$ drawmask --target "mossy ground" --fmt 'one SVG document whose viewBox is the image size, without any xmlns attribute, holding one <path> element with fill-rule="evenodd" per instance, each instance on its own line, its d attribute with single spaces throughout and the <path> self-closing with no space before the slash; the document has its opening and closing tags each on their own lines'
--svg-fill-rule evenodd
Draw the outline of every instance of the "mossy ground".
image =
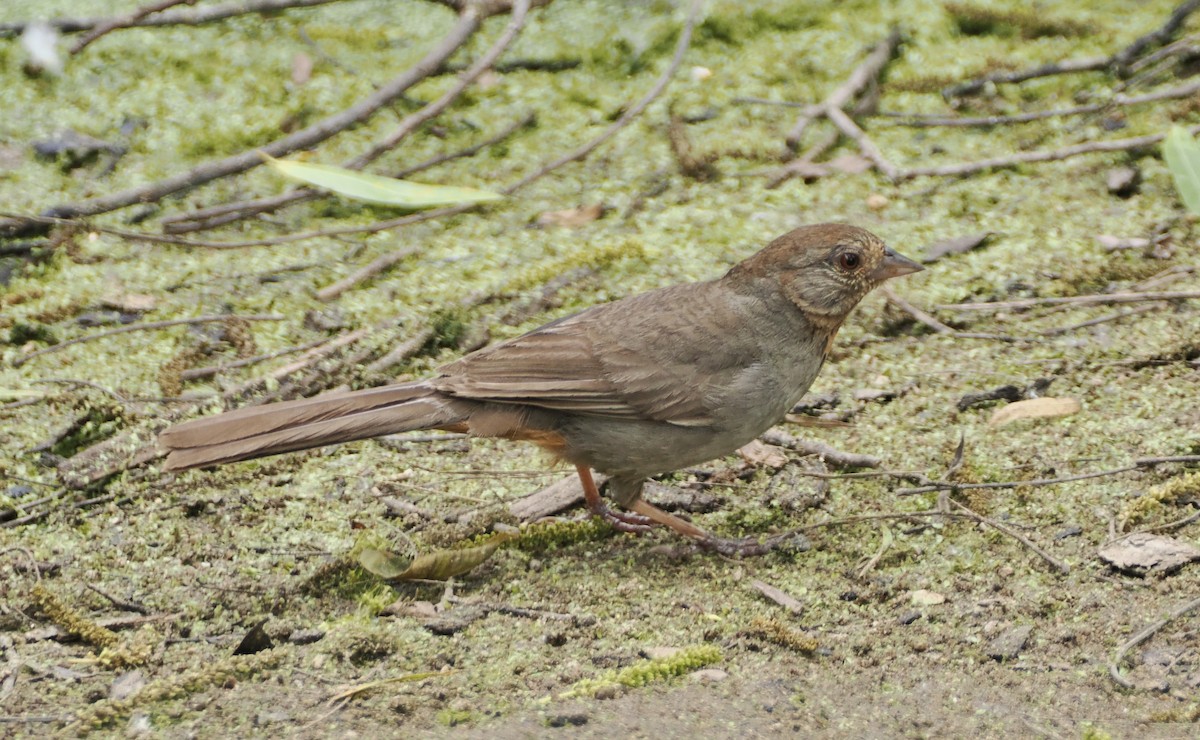
<svg viewBox="0 0 1200 740">
<path fill-rule="evenodd" d="M 1061 577 L 1013 540 L 962 522 L 863 524 L 816 530 L 810 552 L 737 561 L 679 551 L 671 535 L 588 537 L 535 554 L 506 548 L 457 584 L 460 599 L 574 614 L 573 623 L 525 619 L 494 611 L 451 636 L 433 635 L 411 617 L 379 616 L 380 585 L 359 575 L 323 590 L 305 587 L 326 562 L 351 551 L 366 531 L 398 549 L 478 534 L 470 528 L 385 518 L 377 488 L 441 516 L 496 507 L 554 480 L 534 449 L 478 440 L 390 449 L 372 442 L 176 476 L 130 475 L 106 483 L 111 500 L 2 533 L 2 644 L 9 666 L 24 665 L 1 706 L 6 729 L 35 736 L 54 726 L 7 719 L 72 716 L 106 695 L 116 673 L 88 662 L 93 646 L 24 637 L 42 624 L 19 546 L 52 570 L 42 585 L 75 611 L 100 617 L 116 610 L 86 585 L 172 616 L 143 671 L 153 681 L 226 660 L 249 627 L 265 618 L 270 635 L 320 628 L 325 639 L 283 647 L 278 666 L 137 707 L 166 736 L 305 735 L 537 734 L 576 712 L 590 734 L 689 732 L 712 736 L 794 732 L 844 736 L 1045 734 L 1132 737 L 1193 735 L 1196 713 L 1195 615 L 1156 635 L 1149 648 L 1190 651 L 1168 670 L 1168 691 L 1116 692 L 1105 663 L 1124 639 L 1198 593 L 1197 569 L 1143 581 L 1109 573 L 1094 554 L 1133 499 L 1183 473 L 1172 468 L 970 498 L 972 506 L 1019 529 L 1073 568 Z M 986 69 L 1109 53 L 1162 23 L 1173 2 L 1044 3 L 1042 17 L 978 11 L 1006 4 L 821 2 L 710 3 L 683 70 L 662 101 L 585 163 L 567 166 L 499 207 L 370 237 L 230 251 L 179 248 L 90 235 L 13 276 L 4 289 L 0 327 L 22 341 L 1 347 L 0 390 L 49 392 L 49 400 L 0 412 L 0 472 L 7 506 L 54 491 L 58 481 L 33 448 L 83 419 L 78 442 L 155 415 L 159 405 L 136 403 L 115 414 L 111 398 L 93 390 L 34 384 L 49 377 L 88 380 L 131 398 L 158 397 L 160 368 L 201 340 L 188 328 L 126 334 L 13 365 L 27 349 L 97 331 L 74 320 L 114 294 L 154 295 L 153 320 L 221 312 L 284 314 L 286 320 L 250 326 L 261 353 L 321 338 L 301 317 L 323 305 L 314 292 L 381 253 L 416 244 L 418 255 L 336 301 L 346 326 L 435 321 L 445 332 L 403 374 L 417 376 L 460 353 L 452 340 L 480 321 L 499 340 L 576 309 L 672 282 L 712 277 L 777 234 L 801 223 L 838 220 L 863 224 L 912 257 L 936 240 L 984 230 L 998 234 L 984 249 L 940 261 L 894 288 L 916 304 L 1095 292 L 1200 260 L 1196 234 L 1178 220 L 1170 258 L 1103 251 L 1095 235 L 1143 236 L 1180 212 L 1166 168 L 1154 154 L 1091 156 L 953 180 L 888 184 L 873 174 L 836 176 L 768 191 L 754 171 L 773 167 L 795 109 L 734 104 L 738 96 L 815 102 L 829 92 L 894 22 L 908 37 L 883 89 L 883 110 L 945 112 L 937 87 Z M 25 213 L 171 175 L 205 158 L 250 147 L 353 102 L 420 56 L 451 24 L 450 12 L 427 3 L 359 1 L 199 27 L 114 32 L 71 61 L 60 79 L 25 77 L 18 43 L 0 40 L 0 86 L 9 115 L 0 116 L 0 210 Z M 971 478 L 1002 481 L 1115 467 L 1137 457 L 1198 452 L 1197 302 L 1188 302 L 1032 342 L 1009 344 L 907 331 L 876 294 L 852 318 L 813 393 L 838 392 L 846 405 L 856 388 L 912 388 L 890 403 L 867 403 L 847 429 L 794 430 L 840 448 L 881 456 L 888 468 L 941 475 L 963 433 Z M 534 111 L 539 124 L 482 153 L 423 174 L 425 180 L 486 187 L 509 182 L 594 134 L 650 86 L 668 60 L 682 17 L 673 3 L 558 2 L 534 14 L 509 57 L 581 59 L 575 70 L 509 72 L 443 117 L 439 135 L 414 136 L 380 171 L 467 145 Z M 980 158 L 1017 149 L 1164 131 L 1173 122 L 1196 123 L 1195 101 L 1169 101 L 1125 110 L 1125 129 L 1109 134 L 1096 117 L 981 130 L 903 128 L 877 118 L 869 128 L 877 144 L 900 166 Z M 765 472 L 717 489 L 724 506 L 696 520 L 719 533 L 930 507 L 932 497 L 900 498 L 886 479 L 836 480 L 820 511 L 751 517 L 789 493 Z M 572 686 L 638 662 L 646 648 L 719 645 L 728 679 L 708 686 L 677 678 L 602 699 L 555 699 Z M 1084 411 L 1068 418 L 988 429 L 988 409 L 954 410 L 963 393 L 1053 376 L 1052 394 L 1080 399 Z M 129 152 L 108 176 L 33 160 L 29 143 L 67 127 L 112 141 L 130 120 Z M 1099 73 L 1034 80 L 967 103 L 981 113 L 1062 107 L 1115 83 Z M 496 304 L 461 314 L 447 308 L 474 291 L 504 291 L 518 302 L 537 295 L 542 280 L 583 264 L 597 272 L 559 292 L 559 305 L 510 325 Z M 1108 314 L 1108 307 L 1001 314 L 939 314 L 974 331 L 1026 336 Z M 231 240 L 376 219 L 382 211 L 339 203 L 297 209 L 218 235 Z M 716 153 L 723 178 L 700 185 L 677 174 L 666 135 L 668 104 L 681 114 L 717 113 L 688 129 L 698 153 Z M 283 187 L 265 169 L 181 195 L 182 204 L 203 205 Z M 386 114 L 321 146 L 319 160 L 337 163 L 395 124 Z M 536 214 L 601 201 L 611 211 L 579 229 L 530 229 Z M 805 654 L 754 636 L 755 618 L 778 619 L 818 640 L 819 650 Z M 444 669 L 439 678 L 378 686 L 334 712 L 324 702 L 349 684 Z M 1124 162 L 1143 168 L 1141 192 L 1124 201 L 1105 192 L 1103 171 Z M 1034 626 L 1020 658 L 997 664 L 983 646 L 1013 625 Z M 803 601 L 805 614 L 792 618 L 749 587 L 759 578 Z M 108 1 L 46 0 L 41 15 L 116 13 Z M 1148 526 L 1187 514 L 1186 502 L 1164 501 L 1137 521 Z M 310 82 L 290 84 L 291 59 L 301 51 L 317 62 Z M 438 602 L 441 586 L 399 586 L 395 598 Z M 908 595 L 919 588 L 944 593 L 947 603 L 917 608 Z M 460 59 L 479 54 L 505 21 L 494 19 Z M 428 101 L 451 82 L 438 76 L 410 92 Z M 855 572 L 887 536 L 892 544 L 864 578 Z M 0 4 L 0 21 L 25 19 L 27 5 Z M 882 211 L 866 206 L 872 193 L 890 199 Z M 221 384 L 187 383 L 184 392 L 212 391 Z M 706 80 L 687 74 L 693 64 L 714 71 Z M 1196 288 L 1194 271 L 1169 287 Z M 218 342 L 214 362 L 237 356 Z M 268 371 L 261 365 L 220 383 Z M 1176 534 L 1194 542 L 1196 524 Z"/>
</svg>

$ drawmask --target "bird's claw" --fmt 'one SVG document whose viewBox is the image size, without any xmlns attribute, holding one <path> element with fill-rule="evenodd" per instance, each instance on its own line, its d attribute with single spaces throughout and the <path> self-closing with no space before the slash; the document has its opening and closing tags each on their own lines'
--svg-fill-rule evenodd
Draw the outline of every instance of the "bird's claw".
<svg viewBox="0 0 1200 740">
<path fill-rule="evenodd" d="M 654 523 L 652 519 L 638 514 L 614 511 L 602 502 L 597 505 L 588 507 L 592 513 L 611 525 L 617 531 L 629 533 L 646 533 L 652 528 Z"/>
</svg>

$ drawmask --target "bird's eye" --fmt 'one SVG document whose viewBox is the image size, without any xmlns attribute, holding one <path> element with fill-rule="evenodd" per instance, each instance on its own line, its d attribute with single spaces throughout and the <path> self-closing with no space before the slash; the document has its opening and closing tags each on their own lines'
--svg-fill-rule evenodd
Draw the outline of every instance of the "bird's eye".
<svg viewBox="0 0 1200 740">
<path fill-rule="evenodd" d="M 861 263 L 861 256 L 858 252 L 844 252 L 838 255 L 836 259 L 836 263 L 839 268 L 846 271 L 851 271 L 857 269 Z"/>
</svg>

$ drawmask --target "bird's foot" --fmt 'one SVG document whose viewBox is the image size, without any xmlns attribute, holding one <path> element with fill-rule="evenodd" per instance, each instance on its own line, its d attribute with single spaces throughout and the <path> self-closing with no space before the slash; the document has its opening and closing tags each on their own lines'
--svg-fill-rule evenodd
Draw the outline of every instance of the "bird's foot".
<svg viewBox="0 0 1200 740">
<path fill-rule="evenodd" d="M 602 501 L 595 504 L 589 503 L 588 507 L 592 514 L 607 522 L 617 531 L 631 533 L 644 533 L 650 530 L 654 524 L 653 520 L 647 517 L 632 513 L 614 511 Z"/>
</svg>

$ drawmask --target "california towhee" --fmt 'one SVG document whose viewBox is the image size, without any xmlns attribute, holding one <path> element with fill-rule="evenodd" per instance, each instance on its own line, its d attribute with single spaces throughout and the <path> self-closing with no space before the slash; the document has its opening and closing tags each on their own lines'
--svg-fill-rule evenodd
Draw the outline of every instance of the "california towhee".
<svg viewBox="0 0 1200 740">
<path fill-rule="evenodd" d="M 590 510 L 623 531 L 642 531 L 655 521 L 707 544 L 719 542 L 695 526 L 640 499 L 647 477 L 704 462 L 734 451 L 777 423 L 798 402 L 816 377 L 846 316 L 869 291 L 888 279 L 924 269 L 888 248 L 879 238 L 860 228 L 832 223 L 794 229 L 713 281 L 667 287 L 598 306 L 547 324 L 524 335 L 471 353 L 424 380 L 246 408 L 173 426 L 160 434 L 168 471 L 207 466 L 394 433 L 434 428 L 479 436 L 529 440 L 576 466 Z M 610 475 L 609 493 L 628 513 L 609 511 L 597 490 L 589 468 Z"/>
</svg>

